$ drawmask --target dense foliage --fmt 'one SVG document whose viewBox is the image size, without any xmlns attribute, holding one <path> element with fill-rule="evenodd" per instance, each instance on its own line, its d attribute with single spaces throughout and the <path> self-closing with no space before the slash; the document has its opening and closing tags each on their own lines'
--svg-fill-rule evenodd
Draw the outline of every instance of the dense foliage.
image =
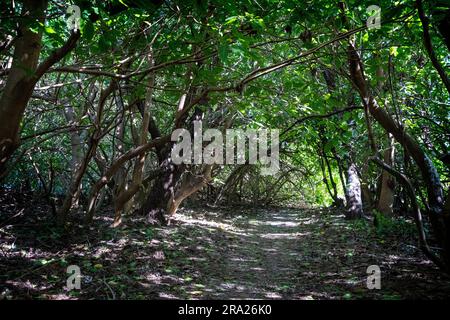
<svg viewBox="0 0 450 320">
<path fill-rule="evenodd" d="M 286 0 L 197 1 L 142 1 L 138 0 L 88 1 L 25 0 L 20 2 L 1 0 L 0 45 L 1 66 L 0 73 L 0 171 L 2 188 L 41 195 L 49 203 L 60 226 L 71 221 L 73 213 L 90 221 L 101 206 L 114 207 L 116 225 L 120 224 L 123 216 L 142 213 L 164 222 L 184 200 L 195 203 L 224 204 L 336 206 L 347 212 L 349 217 L 371 216 L 374 210 L 386 216 L 400 215 L 414 217 L 422 211 L 434 231 L 432 238 L 445 250 L 450 250 L 450 225 L 445 200 L 449 186 L 450 106 L 448 79 L 450 6 L 447 1 L 379 1 L 381 24 L 379 28 L 368 28 L 366 23 L 375 12 L 367 11 L 372 1 Z M 192 129 L 192 121 L 203 118 L 204 128 L 279 129 L 281 170 L 274 176 L 262 176 L 256 165 L 174 165 L 170 163 L 171 133 L 176 128 Z M 66 23 L 71 15 L 65 11 L 71 3 L 81 9 L 80 30 L 70 30 Z M 381 168 L 384 163 L 394 171 L 393 176 Z M 444 255 L 443 260 L 449 262 L 449 255 Z M 426 236 L 432 235 L 427 225 Z"/>
</svg>

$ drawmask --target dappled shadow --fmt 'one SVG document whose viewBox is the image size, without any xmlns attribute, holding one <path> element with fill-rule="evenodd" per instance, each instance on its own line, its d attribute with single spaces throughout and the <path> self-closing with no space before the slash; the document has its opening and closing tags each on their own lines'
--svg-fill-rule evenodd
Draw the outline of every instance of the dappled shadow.
<svg viewBox="0 0 450 320">
<path fill-rule="evenodd" d="M 130 217 L 121 228 L 109 229 L 112 217 L 107 215 L 97 219 L 88 231 L 75 231 L 65 240 L 46 233 L 35 225 L 35 234 L 23 234 L 20 224 L 28 225 L 34 220 L 14 220 L 11 228 L 2 229 L 0 265 L 0 293 L 7 298 L 75 299 L 82 298 L 111 299 L 339 299 L 362 298 L 389 299 L 412 298 L 439 298 L 448 297 L 450 283 L 416 248 L 414 239 L 381 238 L 372 233 L 357 229 L 338 212 L 330 210 L 286 209 L 235 209 L 229 210 L 182 209 L 174 218 L 174 223 L 166 228 L 147 225 L 144 218 Z M 366 286 L 366 268 L 374 263 L 382 269 L 382 290 L 368 290 Z M 80 266 L 82 277 L 82 289 L 69 291 L 65 288 L 67 278 L 66 267 L 71 264 Z"/>
<path fill-rule="evenodd" d="M 437 286 L 441 282 L 441 288 L 431 294 L 436 297 L 446 297 L 449 291 L 449 284 L 437 269 L 417 251 L 396 251 L 364 233 L 354 232 L 343 219 L 343 215 L 329 210 L 307 210 L 285 209 L 274 213 L 269 210 L 259 210 L 259 214 L 245 213 L 236 213 L 233 219 L 223 219 L 220 214 L 213 212 L 200 212 L 185 210 L 176 216 L 177 228 L 167 232 L 177 236 L 186 235 L 183 248 L 189 253 L 184 264 L 183 258 L 169 261 L 178 274 L 178 280 L 171 283 L 171 290 L 178 292 L 177 298 L 223 299 L 331 299 L 362 298 L 390 299 L 419 297 L 430 298 L 430 292 L 423 291 L 423 283 L 432 282 Z M 368 290 L 366 286 L 366 268 L 373 264 L 380 265 L 383 271 L 383 290 L 377 291 Z M 159 297 L 166 297 L 166 292 Z M 409 269 L 403 269 L 408 264 Z M 410 270 L 417 270 L 413 274 Z M 180 252 L 180 248 L 174 250 Z"/>
</svg>

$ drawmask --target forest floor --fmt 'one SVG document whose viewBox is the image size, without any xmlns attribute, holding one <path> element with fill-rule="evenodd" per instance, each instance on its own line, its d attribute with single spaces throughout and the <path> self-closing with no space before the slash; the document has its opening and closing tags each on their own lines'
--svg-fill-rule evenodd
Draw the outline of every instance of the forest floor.
<svg viewBox="0 0 450 320">
<path fill-rule="evenodd" d="M 30 205 L 26 198 L 17 202 L 0 198 L 0 298 L 15 299 L 252 299 L 413 299 L 449 298 L 450 294 L 450 279 L 446 277 L 418 251 L 415 240 L 410 234 L 379 235 L 368 222 L 347 222 L 338 211 L 326 209 L 292 209 L 287 208 L 269 209 L 230 208 L 226 209 L 181 209 L 170 226 L 158 227 L 148 225 L 140 218 L 129 219 L 119 228 L 109 228 L 112 218 L 99 217 L 89 230 L 73 225 L 69 234 L 63 235 L 47 221 L 46 206 Z M 79 265 L 82 274 L 80 290 L 66 290 L 67 270 L 68 265 Z M 368 265 L 378 265 L 381 269 L 381 290 L 368 290 L 366 286 Z"/>
</svg>

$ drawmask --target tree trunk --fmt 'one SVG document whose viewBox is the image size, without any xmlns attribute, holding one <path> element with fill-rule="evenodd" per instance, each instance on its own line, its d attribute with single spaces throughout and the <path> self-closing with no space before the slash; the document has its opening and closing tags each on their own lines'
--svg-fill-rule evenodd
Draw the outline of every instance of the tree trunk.
<svg viewBox="0 0 450 320">
<path fill-rule="evenodd" d="M 374 162 L 395 177 L 404 185 L 411 202 L 413 210 L 414 217 L 418 231 L 420 247 L 428 258 L 444 271 L 449 271 L 448 266 L 437 256 L 433 253 L 427 243 L 425 231 L 423 225 L 423 221 L 419 206 L 417 202 L 416 196 L 412 185 L 407 177 L 401 173 L 397 171 L 376 157 L 372 157 L 368 159 Z"/>
<path fill-rule="evenodd" d="M 328 158 L 324 150 L 323 151 L 323 156 L 327 167 L 331 185 L 333 190 L 333 199 L 335 204 L 337 204 L 338 200 L 338 197 L 337 186 L 334 180 L 332 171 L 330 163 Z"/>
<path fill-rule="evenodd" d="M 82 179 L 88 167 L 90 161 L 95 155 L 102 135 L 101 124 L 104 106 L 108 97 L 116 88 L 117 83 L 113 81 L 108 86 L 106 89 L 102 90 L 99 100 L 96 112 L 96 117 L 94 127 L 96 128 L 92 134 L 89 140 L 88 148 L 84 157 L 76 171 L 75 175 L 67 191 L 62 205 L 57 212 L 57 225 L 62 226 L 65 224 L 67 215 L 72 207 L 74 199 L 81 185 Z"/>
<path fill-rule="evenodd" d="M 407 150 L 418 166 L 421 172 L 426 185 L 430 203 L 430 208 L 436 212 L 440 212 L 442 208 L 443 198 L 442 186 L 440 182 L 439 176 L 434 166 L 431 161 L 421 148 L 419 144 L 401 127 L 397 125 L 393 118 L 383 109 L 378 104 L 374 97 L 370 95 L 368 89 L 364 74 L 361 67 L 362 63 L 356 50 L 351 44 L 349 48 L 352 80 L 359 92 L 361 97 L 368 106 L 371 114 L 377 121 L 387 132 L 392 134 L 397 141 Z"/>
<path fill-rule="evenodd" d="M 83 142 L 78 131 L 74 130 L 69 133 L 70 137 L 71 147 L 71 155 L 70 168 L 73 170 L 71 174 L 71 181 L 75 180 L 77 170 L 75 169 L 79 168 L 81 163 L 83 159 Z M 79 124 L 76 116 L 72 106 L 69 106 L 64 109 L 64 115 L 69 124 L 76 126 Z M 73 207 L 78 207 L 79 203 L 79 197 L 81 193 L 82 185 L 81 182 L 74 195 L 73 203 Z"/>
<path fill-rule="evenodd" d="M 333 192 L 332 192 L 330 187 L 328 181 L 326 174 L 323 157 L 320 153 L 319 155 L 319 159 L 320 157 L 319 163 L 320 165 L 323 178 L 323 182 L 325 185 L 330 196 L 333 200 L 334 203 L 335 199 Z"/>
<path fill-rule="evenodd" d="M 442 67 L 434 50 L 429 29 L 429 20 L 424 11 L 423 5 L 421 0 L 416 0 L 416 4 L 420 20 L 421 20 L 422 24 L 424 41 L 424 45 L 430 59 L 434 67 L 438 73 L 449 94 L 450 94 L 450 80 L 444 68 Z"/>
<path fill-rule="evenodd" d="M 169 201 L 173 196 L 175 187 L 181 175 L 182 171 L 181 166 L 177 166 L 172 163 L 170 156 L 171 146 L 172 144 L 165 147 L 163 153 L 167 155 L 160 165 L 160 168 L 163 173 L 155 180 L 142 209 L 142 213 L 147 216 L 149 223 L 160 223 L 165 224 L 166 220 L 165 215 L 167 211 Z"/>
<path fill-rule="evenodd" d="M 373 195 L 370 189 L 369 185 L 369 181 L 368 177 L 369 173 L 368 171 L 369 167 L 368 161 L 365 161 L 362 167 L 361 172 L 361 183 L 362 201 L 363 205 L 366 210 L 371 210 L 373 207 L 373 201 L 374 203 Z"/>
<path fill-rule="evenodd" d="M 19 144 L 19 135 L 20 123 L 27 104 L 32 94 L 36 82 L 34 78 L 37 67 L 42 44 L 42 31 L 35 32 L 31 30 L 32 22 L 37 21 L 44 24 L 47 0 L 23 0 L 22 17 L 28 12 L 28 17 L 19 19 L 19 36 L 17 37 L 13 57 L 13 62 L 2 94 L 0 98 L 0 177 L 5 170 L 7 162 L 12 154 L 17 148 Z"/>
<path fill-rule="evenodd" d="M 336 148 L 332 148 L 332 150 L 333 156 L 337 164 L 339 173 L 339 178 L 344 192 L 344 196 L 347 193 L 345 180 L 344 175 L 344 171 L 345 171 L 342 164 L 342 159 L 338 155 Z M 342 204 L 343 200 L 341 199 L 339 199 Z"/>
<path fill-rule="evenodd" d="M 377 210 L 383 214 L 387 216 L 393 216 L 394 192 L 395 182 L 392 176 L 385 170 L 383 170 L 381 180 L 380 190 L 380 194 L 377 206 Z M 384 151 L 384 163 L 392 167 L 394 162 L 395 149 L 394 140 L 391 134 L 388 138 L 389 147 Z"/>
<path fill-rule="evenodd" d="M 167 211 L 169 218 L 175 214 L 177 210 L 180 205 L 184 200 L 204 187 L 211 180 L 212 165 L 205 165 L 201 173 L 197 175 L 190 172 L 187 173 L 183 178 L 180 186 L 174 194 L 170 198 L 167 204 Z"/>
<path fill-rule="evenodd" d="M 9 72 L 7 80 L 0 98 L 0 178 L 3 178 L 6 171 L 6 165 L 13 152 L 18 148 L 20 139 L 19 135 L 20 125 L 25 109 L 32 95 L 35 85 L 50 67 L 59 61 L 71 51 L 75 46 L 80 36 L 80 31 L 71 32 L 71 35 L 64 45 L 50 54 L 47 58 L 38 65 L 39 56 L 41 51 L 42 41 L 42 32 L 40 27 L 36 33 L 32 28 L 36 22 L 44 26 L 45 19 L 45 10 L 47 6 L 47 0 L 23 0 L 22 16 L 19 20 L 19 29 L 14 52 L 12 66 Z"/>
<path fill-rule="evenodd" d="M 115 217 L 113 226 L 118 226 L 121 222 L 122 212 L 127 213 L 133 206 L 133 200 L 135 195 L 139 190 L 143 180 L 145 169 L 146 154 L 144 153 L 135 158 L 131 182 L 126 188 L 122 189 L 115 199 Z M 152 72 L 149 76 L 147 92 L 144 103 L 141 109 L 142 117 L 141 127 L 138 134 L 136 146 L 147 144 L 148 139 L 147 139 L 150 126 L 150 121 L 153 97 L 153 89 L 155 81 L 155 73 Z M 154 61 L 152 47 L 150 46 L 147 58 L 149 62 L 149 66 L 154 66 Z M 135 124 L 131 123 L 133 129 Z"/>
<path fill-rule="evenodd" d="M 363 217 L 363 210 L 361 194 L 361 184 L 358 175 L 356 166 L 354 163 L 350 163 L 347 172 L 347 184 L 346 188 L 347 192 L 346 195 L 347 207 L 346 214 L 346 218 L 351 219 L 355 219 Z"/>
<path fill-rule="evenodd" d="M 359 92 L 361 98 L 368 107 L 370 113 L 380 125 L 398 141 L 414 160 L 419 168 L 427 190 L 430 219 L 436 237 L 443 250 L 444 260 L 446 264 L 450 265 L 450 237 L 448 234 L 450 231 L 450 220 L 442 215 L 443 204 L 444 200 L 442 187 L 439 175 L 432 162 L 417 142 L 406 132 L 402 126 L 398 125 L 392 117 L 384 109 L 380 107 L 372 94 L 370 94 L 363 70 L 363 64 L 354 46 L 350 43 L 348 49 L 349 57 L 350 73 L 353 84 Z"/>
</svg>

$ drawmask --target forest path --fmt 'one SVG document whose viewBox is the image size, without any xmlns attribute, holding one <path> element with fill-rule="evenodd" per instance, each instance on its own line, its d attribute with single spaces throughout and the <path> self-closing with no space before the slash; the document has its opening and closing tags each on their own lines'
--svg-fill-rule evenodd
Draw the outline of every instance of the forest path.
<svg viewBox="0 0 450 320">
<path fill-rule="evenodd" d="M 229 241 L 217 243 L 211 247 L 216 247 L 220 254 L 208 273 L 208 277 L 205 282 L 204 297 L 208 298 L 231 299 L 250 299 L 289 298 L 300 291 L 304 293 L 307 288 L 306 278 L 300 271 L 307 272 L 308 263 L 315 254 L 311 252 L 310 244 L 307 238 L 312 236 L 311 223 L 315 218 L 300 215 L 296 212 L 282 210 L 275 213 L 260 213 L 249 217 L 243 216 L 233 220 L 224 219 L 220 222 L 219 227 Z M 306 250 L 305 242 L 309 244 Z"/>
<path fill-rule="evenodd" d="M 408 243 L 400 243 L 401 239 L 379 238 L 367 229 L 368 225 L 363 223 L 350 223 L 344 220 L 344 216 L 332 210 L 304 209 L 254 210 L 241 212 L 230 210 L 225 214 L 206 211 L 185 210 L 176 216 L 176 227 L 173 236 L 184 239 L 177 247 L 178 257 L 182 256 L 179 249 L 190 254 L 178 260 L 174 269 L 193 276 L 182 276 L 168 288 L 172 293 L 167 294 L 167 298 L 234 299 L 349 299 L 360 298 L 399 299 L 409 297 L 411 293 L 425 297 L 427 293 L 422 291 L 441 287 L 438 280 L 430 280 L 423 270 L 440 279 L 439 272 L 422 257 L 421 253 Z M 367 277 L 366 269 L 371 265 L 379 265 L 382 270 L 383 290 L 368 290 L 366 285 Z M 449 292 L 448 280 L 444 289 L 443 297 Z M 159 296 L 165 296 L 164 292 L 159 291 Z"/>
<path fill-rule="evenodd" d="M 219 209 L 181 209 L 170 226 L 151 226 L 145 223 L 145 219 L 137 217 L 127 220 L 120 228 L 110 229 L 112 218 L 98 217 L 88 232 L 81 226 L 74 226 L 70 234 L 60 234 L 50 225 L 30 219 L 31 215 L 24 215 L 25 221 L 13 221 L 11 227 L 3 228 L 0 244 L 0 295 L 13 298 L 70 299 L 309 299 L 355 299 L 364 298 L 387 299 L 418 298 L 447 298 L 450 294 L 450 282 L 416 248 L 414 225 L 409 233 L 378 234 L 369 223 L 364 221 L 348 222 L 340 211 L 325 209 L 252 209 L 227 208 Z M 68 291 L 66 285 L 68 265 L 79 265 L 82 274 L 81 289 Z M 382 290 L 367 290 L 367 267 L 371 265 L 380 265 Z M 43 227 L 35 228 L 40 223 Z"/>
</svg>

